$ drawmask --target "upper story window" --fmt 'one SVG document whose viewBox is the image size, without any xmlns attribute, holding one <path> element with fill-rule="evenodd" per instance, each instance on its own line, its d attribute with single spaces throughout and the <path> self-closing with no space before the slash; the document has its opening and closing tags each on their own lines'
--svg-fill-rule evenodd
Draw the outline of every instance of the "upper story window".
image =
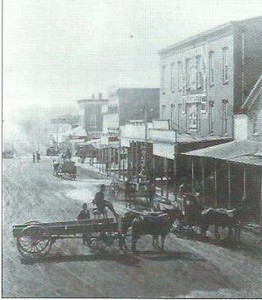
<svg viewBox="0 0 262 300">
<path fill-rule="evenodd" d="M 191 103 L 189 106 L 189 117 L 188 115 L 189 121 L 189 129 L 193 129 L 194 130 L 198 128 L 198 119 L 197 108 L 197 104 L 195 103 Z"/>
<path fill-rule="evenodd" d="M 174 93 L 175 91 L 175 63 L 172 63 L 171 66 L 171 92 Z"/>
<path fill-rule="evenodd" d="M 118 107 L 115 105 L 110 105 L 108 108 L 108 113 L 110 114 L 114 114 L 118 113 Z"/>
<path fill-rule="evenodd" d="M 182 114 L 186 114 L 186 97 L 182 97 Z"/>
<path fill-rule="evenodd" d="M 228 99 L 223 99 L 222 102 L 222 133 L 223 135 L 227 135 L 228 133 L 228 112 L 229 114 L 228 109 L 228 101 L 229 103 Z"/>
<path fill-rule="evenodd" d="M 212 86 L 214 85 L 214 51 L 210 51 L 209 54 L 209 85 Z"/>
<path fill-rule="evenodd" d="M 199 56 L 196 56 L 196 85 L 197 89 L 200 89 L 202 85 L 202 79 L 201 64 L 201 55 L 197 55 Z"/>
<path fill-rule="evenodd" d="M 223 62 L 222 71 L 222 80 L 223 84 L 227 83 L 229 78 L 228 75 L 229 77 L 228 70 L 228 54 L 229 50 L 228 47 L 224 47 L 222 50 L 222 64 Z"/>
<path fill-rule="evenodd" d="M 190 82 L 191 84 L 190 75 L 190 59 L 188 59 L 190 58 L 186 59 L 185 64 L 185 73 L 186 89 L 190 89 Z"/>
<path fill-rule="evenodd" d="M 165 94 L 166 92 L 166 66 L 162 66 L 162 77 L 161 84 L 162 90 L 162 94 Z"/>
<path fill-rule="evenodd" d="M 257 135 L 258 133 L 258 116 L 257 112 L 255 112 L 253 113 L 252 124 L 252 133 L 253 135 Z"/>
<path fill-rule="evenodd" d="M 96 127 L 96 115 L 89 115 L 89 127 Z"/>
<path fill-rule="evenodd" d="M 182 61 L 178 61 L 177 65 L 178 67 L 178 90 L 181 91 L 183 87 L 183 63 Z"/>
</svg>

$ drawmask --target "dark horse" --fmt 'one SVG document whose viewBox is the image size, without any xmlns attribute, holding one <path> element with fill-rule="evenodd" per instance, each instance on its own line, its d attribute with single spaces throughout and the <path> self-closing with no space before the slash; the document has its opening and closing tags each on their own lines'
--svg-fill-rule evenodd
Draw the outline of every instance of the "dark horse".
<svg viewBox="0 0 262 300">
<path fill-rule="evenodd" d="M 222 208 L 209 208 L 202 211 L 201 232 L 203 234 L 205 234 L 211 224 L 215 226 L 215 238 L 220 239 L 219 227 L 227 227 L 229 234 L 228 238 L 234 242 L 240 242 L 240 238 L 241 228 L 247 220 L 249 209 L 244 206 L 236 208 L 229 210 Z M 234 236 L 231 235 L 234 228 Z"/>
<path fill-rule="evenodd" d="M 180 215 L 180 211 L 175 208 L 173 209 L 169 209 L 163 210 L 159 212 L 154 213 L 150 213 L 144 216 L 138 215 L 140 216 L 135 217 L 132 223 L 132 251 L 136 252 L 136 244 L 141 235 L 149 234 L 153 236 L 153 244 L 158 241 L 158 237 L 161 236 L 161 244 L 160 248 L 163 252 L 164 248 L 164 242 L 167 235 L 170 231 L 172 225 L 175 219 Z M 158 242 L 157 245 L 158 247 Z"/>
</svg>

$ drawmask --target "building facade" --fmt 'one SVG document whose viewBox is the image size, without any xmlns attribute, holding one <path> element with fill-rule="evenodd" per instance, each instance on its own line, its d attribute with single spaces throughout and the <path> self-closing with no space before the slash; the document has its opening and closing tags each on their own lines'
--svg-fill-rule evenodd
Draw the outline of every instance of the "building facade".
<svg viewBox="0 0 262 300">
<path fill-rule="evenodd" d="M 213 29 L 166 48 L 160 51 L 161 71 L 160 112 L 160 119 L 169 119 L 173 127 L 177 129 L 179 133 L 185 132 L 195 135 L 205 136 L 212 135 L 233 137 L 233 114 L 239 110 L 261 73 L 262 67 L 262 16 L 252 19 L 236 22 L 231 22 Z"/>
<path fill-rule="evenodd" d="M 107 113 L 103 117 L 103 133 L 107 133 L 109 128 L 118 128 L 123 125 L 127 123 L 131 120 L 137 120 L 144 119 L 144 114 L 142 110 L 145 106 L 149 112 L 148 115 L 148 121 L 159 117 L 159 88 L 117 88 L 109 91 L 108 96 L 108 106 Z"/>
<path fill-rule="evenodd" d="M 77 101 L 80 109 L 80 119 L 81 127 L 85 129 L 89 140 L 90 139 L 100 138 L 102 133 L 103 119 L 103 115 L 106 111 L 108 102 L 108 100 L 102 98 L 101 92 L 96 100 L 95 95 L 92 95 L 92 98 L 88 99 L 79 100 Z"/>
</svg>

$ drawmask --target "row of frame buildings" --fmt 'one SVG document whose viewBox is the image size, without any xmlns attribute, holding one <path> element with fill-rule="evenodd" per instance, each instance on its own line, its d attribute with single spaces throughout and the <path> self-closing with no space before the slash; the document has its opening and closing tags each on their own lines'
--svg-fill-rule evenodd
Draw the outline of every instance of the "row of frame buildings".
<svg viewBox="0 0 262 300">
<path fill-rule="evenodd" d="M 77 101 L 82 112 L 81 123 L 87 134 L 87 140 L 80 145 L 85 156 L 95 156 L 98 162 L 103 162 L 107 171 L 116 173 L 123 178 L 128 177 L 137 180 L 144 175 L 150 180 L 165 182 L 166 188 L 160 191 L 167 198 L 177 194 L 178 186 L 183 182 L 188 181 L 194 189 L 200 192 L 205 202 L 213 206 L 234 207 L 238 205 L 247 204 L 251 206 L 255 222 L 262 222 L 262 104 L 261 100 L 262 78 L 262 16 L 237 22 L 230 22 L 165 48 L 159 52 L 160 59 L 161 89 L 153 88 L 142 89 L 134 88 L 117 88 L 110 91 L 104 100 L 101 93 L 98 98 L 93 97 Z"/>
</svg>

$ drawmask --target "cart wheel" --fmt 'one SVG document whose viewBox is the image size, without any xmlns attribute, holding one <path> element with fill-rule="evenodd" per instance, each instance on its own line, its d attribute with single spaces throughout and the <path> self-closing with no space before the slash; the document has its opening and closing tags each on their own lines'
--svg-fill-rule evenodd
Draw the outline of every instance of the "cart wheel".
<svg viewBox="0 0 262 300">
<path fill-rule="evenodd" d="M 22 256 L 29 258 L 37 257 L 46 255 L 50 250 L 52 245 L 51 240 L 51 238 L 47 231 L 43 226 L 35 225 L 30 225 L 26 227 L 20 232 L 20 233 L 17 238 L 17 247 Z"/>
<path fill-rule="evenodd" d="M 101 247 L 101 242 L 99 238 L 100 237 L 100 233 L 93 233 L 92 236 L 87 238 L 86 241 L 89 248 L 93 250 L 98 251 Z"/>
</svg>

